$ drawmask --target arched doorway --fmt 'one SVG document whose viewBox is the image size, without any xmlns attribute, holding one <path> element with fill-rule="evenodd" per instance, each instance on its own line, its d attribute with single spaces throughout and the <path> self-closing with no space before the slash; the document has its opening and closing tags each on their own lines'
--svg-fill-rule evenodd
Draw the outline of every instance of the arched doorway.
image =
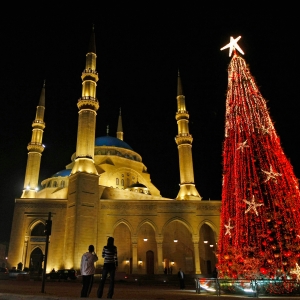
<svg viewBox="0 0 300 300">
<path fill-rule="evenodd" d="M 118 250 L 118 258 L 119 262 L 118 271 L 121 272 L 126 272 L 127 274 L 131 274 L 132 272 L 132 251 L 131 244 L 132 246 L 131 237 L 131 233 L 127 225 L 123 223 L 120 223 L 115 229 L 113 234 L 115 241 L 115 245 L 117 246 Z"/>
<path fill-rule="evenodd" d="M 157 246 L 154 229 L 153 228 L 149 223 L 145 222 L 140 228 L 138 232 L 137 254 L 137 258 L 143 262 L 142 264 L 138 264 L 137 273 L 142 274 L 154 274 L 156 271 L 157 266 L 157 262 L 153 259 L 157 257 Z"/>
<path fill-rule="evenodd" d="M 146 252 L 146 270 L 147 274 L 154 274 L 154 252 L 150 250 Z"/>
<path fill-rule="evenodd" d="M 182 222 L 178 220 L 175 220 L 170 223 L 164 228 L 163 251 L 164 266 L 166 272 L 171 271 L 167 269 L 170 267 L 170 262 L 172 262 L 172 273 L 178 272 L 180 267 L 186 274 L 195 274 L 194 256 L 194 245 L 192 239 L 192 235 L 187 226 Z"/>
<path fill-rule="evenodd" d="M 30 256 L 30 271 L 36 273 L 41 274 L 42 272 L 43 253 L 40 248 L 35 248 L 32 252 Z"/>
<path fill-rule="evenodd" d="M 203 224 L 201 227 L 200 232 L 199 252 L 200 258 L 200 265 L 201 273 L 206 275 L 207 276 L 211 276 L 216 264 L 216 258 L 215 254 L 217 245 L 215 239 L 215 235 L 211 227 L 207 224 Z"/>
</svg>

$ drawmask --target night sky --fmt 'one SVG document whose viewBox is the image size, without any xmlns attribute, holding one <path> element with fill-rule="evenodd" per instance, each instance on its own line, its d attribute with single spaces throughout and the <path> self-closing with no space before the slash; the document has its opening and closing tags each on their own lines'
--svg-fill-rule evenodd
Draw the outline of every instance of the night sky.
<svg viewBox="0 0 300 300">
<path fill-rule="evenodd" d="M 298 135 L 299 129 L 299 25 L 296 14 L 296 8 L 250 6 L 250 2 L 235 5 L 224 3 L 223 7 L 201 3 L 197 6 L 153 7 L 144 2 L 145 7 L 133 6 L 96 7 L 90 3 L 88 8 L 81 6 L 55 8 L 51 6 L 29 7 L 19 8 L 1 16 L 1 70 L 0 90 L 1 104 L 0 185 L 1 189 L 0 208 L 0 242 L 9 241 L 14 202 L 22 194 L 27 158 L 27 144 L 31 141 L 32 125 L 44 79 L 46 80 L 46 94 L 45 127 L 43 142 L 46 147 L 42 156 L 40 181 L 65 168 L 76 148 L 78 108 L 77 101 L 81 94 L 81 74 L 85 66 L 85 61 L 92 25 L 95 24 L 98 80 L 97 95 L 100 104 L 96 124 L 96 137 L 106 135 L 106 126 L 109 125 L 109 135 L 116 136 L 119 107 L 122 109 L 124 140 L 141 156 L 154 184 L 164 197 L 176 198 L 179 189 L 179 170 L 177 146 L 174 139 L 177 133 L 176 114 L 177 71 L 180 70 L 187 109 L 190 115 L 190 132 L 194 139 L 192 148 L 196 188 L 204 199 L 221 200 L 222 162 L 222 145 L 224 137 L 224 123 L 227 82 L 227 67 L 230 61 L 228 50 L 220 51 L 229 41 L 230 37 L 242 36 L 239 44 L 245 53 L 244 57 L 270 109 L 270 114 L 286 155 L 291 160 L 296 176 L 300 177 L 300 168 Z"/>
</svg>

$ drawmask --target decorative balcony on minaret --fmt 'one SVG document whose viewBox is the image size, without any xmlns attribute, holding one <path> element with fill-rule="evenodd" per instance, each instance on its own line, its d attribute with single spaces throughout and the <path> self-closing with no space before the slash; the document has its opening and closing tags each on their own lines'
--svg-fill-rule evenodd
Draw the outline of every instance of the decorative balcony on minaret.
<svg viewBox="0 0 300 300">
<path fill-rule="evenodd" d="M 193 163 L 192 154 L 192 143 L 193 139 L 191 134 L 189 132 L 189 115 L 186 109 L 185 100 L 185 96 L 183 95 L 182 88 L 181 80 L 179 70 L 178 73 L 177 98 L 177 110 L 176 117 L 178 128 L 178 134 L 175 138 L 176 143 L 178 146 L 179 159 L 180 181 L 180 189 L 178 194 L 175 200 L 201 200 L 201 197 L 198 192 L 195 186 L 194 179 Z"/>
</svg>

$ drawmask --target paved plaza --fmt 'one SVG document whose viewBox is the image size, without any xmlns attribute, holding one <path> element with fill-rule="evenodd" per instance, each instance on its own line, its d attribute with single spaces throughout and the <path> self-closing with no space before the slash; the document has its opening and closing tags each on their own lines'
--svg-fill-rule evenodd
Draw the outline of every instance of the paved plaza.
<svg viewBox="0 0 300 300">
<path fill-rule="evenodd" d="M 44 288 L 44 293 L 41 292 L 42 288 L 42 281 L 36 281 L 0 280 L 0 300 L 20 300 L 24 299 L 29 300 L 49 300 L 62 299 L 67 300 L 80 298 L 81 284 L 80 280 L 59 282 L 55 281 L 46 281 Z M 202 300 L 215 299 L 225 300 L 238 299 L 258 299 L 251 296 L 233 296 L 223 295 L 219 297 L 216 295 L 208 295 L 204 293 L 197 294 L 192 286 L 188 286 L 186 290 L 180 290 L 178 286 L 170 285 L 157 285 L 133 283 L 116 282 L 115 287 L 115 294 L 113 298 L 117 300 L 125 299 L 132 300 L 136 299 L 143 300 L 148 300 L 152 299 L 159 300 L 189 300 L 198 299 Z M 260 297 L 258 298 L 271 300 L 278 299 L 291 300 L 300 299 L 300 297 L 289 297 L 283 296 L 281 297 Z M 93 287 L 90 297 L 90 299 L 96 299 L 96 292 L 98 284 L 97 281 Z M 108 284 L 106 284 L 104 292 L 104 300 L 108 288 Z"/>
</svg>

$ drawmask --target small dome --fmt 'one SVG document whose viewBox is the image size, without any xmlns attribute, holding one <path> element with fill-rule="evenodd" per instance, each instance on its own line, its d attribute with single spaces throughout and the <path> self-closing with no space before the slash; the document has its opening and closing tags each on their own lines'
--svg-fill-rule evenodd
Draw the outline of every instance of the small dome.
<svg viewBox="0 0 300 300">
<path fill-rule="evenodd" d="M 109 136 L 102 136 L 104 137 L 99 137 L 95 139 L 95 146 L 111 146 L 133 150 L 127 143 L 117 138 Z"/>
<path fill-rule="evenodd" d="M 129 186 L 128 188 L 148 188 L 146 186 L 138 182 L 136 183 L 135 183 Z"/>
<path fill-rule="evenodd" d="M 65 177 L 69 176 L 72 170 L 70 169 L 64 169 L 66 170 L 62 170 L 58 172 L 51 176 L 52 177 Z"/>
</svg>

